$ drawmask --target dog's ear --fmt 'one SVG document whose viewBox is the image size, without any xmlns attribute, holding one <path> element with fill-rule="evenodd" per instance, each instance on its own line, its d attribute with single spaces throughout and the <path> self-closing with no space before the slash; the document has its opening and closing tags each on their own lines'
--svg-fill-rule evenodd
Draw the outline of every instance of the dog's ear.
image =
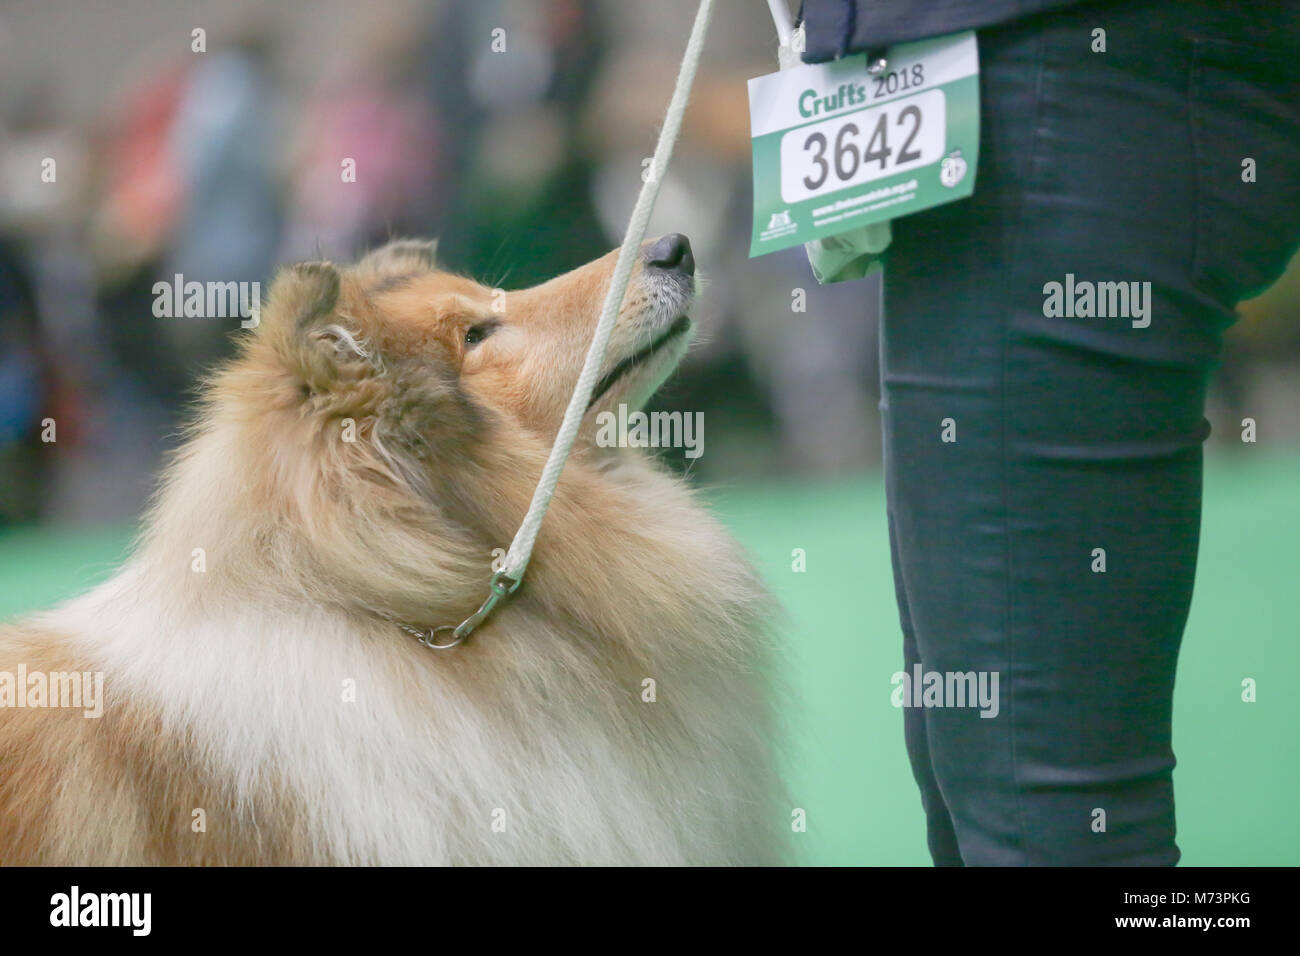
<svg viewBox="0 0 1300 956">
<path fill-rule="evenodd" d="M 357 354 L 353 358 L 364 357 L 364 350 L 337 316 L 341 284 L 339 272 L 330 262 L 305 262 L 282 270 L 273 282 L 259 331 L 292 372 L 302 377 L 304 383 L 313 389 L 324 389 L 337 377 L 339 369 L 339 342 L 346 339 Z"/>
<path fill-rule="evenodd" d="M 278 313 L 293 324 L 294 330 L 299 333 L 307 331 L 324 317 L 331 315 L 338 303 L 341 283 L 337 269 L 330 262 L 318 261 L 297 264 L 281 272 L 272 286 L 271 294 L 272 304 Z"/>
<path fill-rule="evenodd" d="M 436 268 L 437 240 L 395 239 L 365 256 L 359 263 L 359 268 L 381 274 L 412 272 L 419 273 L 433 272 Z"/>
</svg>

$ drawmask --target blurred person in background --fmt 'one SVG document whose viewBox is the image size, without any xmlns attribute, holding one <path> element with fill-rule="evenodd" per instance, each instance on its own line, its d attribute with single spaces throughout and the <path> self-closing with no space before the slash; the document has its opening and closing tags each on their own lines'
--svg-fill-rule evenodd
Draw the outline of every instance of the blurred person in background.
<svg viewBox="0 0 1300 956">
<path fill-rule="evenodd" d="M 155 282 L 171 282 L 178 273 L 185 282 L 261 282 L 271 272 L 280 230 L 273 81 L 269 73 L 267 41 L 254 30 L 237 40 L 153 74 L 124 95 L 105 143 L 104 199 L 94 222 L 93 244 L 100 273 L 103 322 L 116 360 L 134 375 L 167 417 L 175 419 L 195 377 L 232 349 L 239 318 L 155 316 Z"/>
<path fill-rule="evenodd" d="M 185 67 L 178 63 L 150 74 L 127 89 L 108 112 L 111 119 L 104 124 L 99 145 L 100 200 L 91 217 L 89 244 L 95 261 L 102 323 L 115 360 L 159 403 L 173 403 L 188 385 L 187 369 L 171 355 L 168 337 L 156 330 L 159 319 L 152 318 L 153 283 L 162 277 L 166 245 L 182 214 L 184 200 L 183 179 L 174 154 L 170 134 L 183 101 L 188 75 Z"/>
<path fill-rule="evenodd" d="M 40 439 L 41 423 L 48 413 L 52 379 L 38 321 L 35 297 L 24 261 L 12 242 L 0 240 L 0 477 L 0 528 L 12 523 L 32 520 L 42 515 L 51 461 L 46 444 Z"/>
<path fill-rule="evenodd" d="M 604 26 L 594 0 L 548 0 L 527 4 L 497 0 L 448 5 L 426 40 L 426 89 L 446 120 L 448 182 L 455 183 L 439 232 L 439 258 L 452 268 L 508 288 L 527 288 L 604 254 L 614 242 L 601 226 L 592 199 L 593 156 L 580 137 L 580 123 L 607 45 Z"/>
<path fill-rule="evenodd" d="M 264 26 L 249 26 L 228 42 L 218 42 L 210 52 L 198 58 L 188 78 L 167 136 L 166 149 L 174 163 L 181 196 L 175 222 L 163 250 L 159 280 L 169 281 L 179 273 L 187 282 L 246 283 L 263 282 L 273 273 L 283 220 L 279 178 L 278 89 L 272 70 L 273 41 Z M 167 349 L 181 359 L 187 380 L 232 352 L 238 318 L 212 316 L 161 320 L 157 323 Z"/>
<path fill-rule="evenodd" d="M 13 76 L 4 56 L 0 57 L 0 192 L 0 525 L 46 518 L 57 508 L 59 467 L 78 451 L 85 431 L 87 383 L 93 369 L 93 315 L 90 307 L 90 281 L 80 236 L 81 213 L 88 188 L 87 148 L 81 132 L 67 122 L 49 75 Z M 0 53 L 11 40 L 0 20 Z"/>
<path fill-rule="evenodd" d="M 389 5 L 354 13 L 353 30 L 360 38 L 353 49 L 321 67 L 326 71 L 304 107 L 289 150 L 286 181 L 288 220 L 278 258 L 282 263 L 322 258 L 348 259 L 396 235 L 428 235 L 434 230 L 452 190 L 446 153 L 448 132 L 437 103 L 428 96 L 420 83 L 426 62 L 419 46 L 424 27 L 415 15 Z"/>
</svg>

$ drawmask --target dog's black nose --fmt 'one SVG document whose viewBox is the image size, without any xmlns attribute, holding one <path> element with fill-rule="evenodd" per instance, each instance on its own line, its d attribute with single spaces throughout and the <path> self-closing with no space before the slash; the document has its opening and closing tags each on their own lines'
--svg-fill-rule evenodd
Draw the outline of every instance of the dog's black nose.
<svg viewBox="0 0 1300 956">
<path fill-rule="evenodd" d="M 664 236 L 650 244 L 644 253 L 647 266 L 660 269 L 675 271 L 688 276 L 693 276 L 695 271 L 695 262 L 688 237 L 678 233 L 672 233 Z"/>
</svg>

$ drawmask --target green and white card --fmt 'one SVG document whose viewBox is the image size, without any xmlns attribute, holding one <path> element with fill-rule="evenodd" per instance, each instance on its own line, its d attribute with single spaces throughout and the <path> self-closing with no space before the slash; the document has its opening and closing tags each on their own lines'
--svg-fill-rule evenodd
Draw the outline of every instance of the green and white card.
<svg viewBox="0 0 1300 956">
<path fill-rule="evenodd" d="M 979 147 L 978 51 L 974 32 L 897 45 L 886 52 L 886 68 L 872 74 L 865 52 L 825 63 L 802 65 L 749 80 L 754 187 L 754 220 L 750 257 L 757 256 L 909 214 L 972 195 Z"/>
</svg>

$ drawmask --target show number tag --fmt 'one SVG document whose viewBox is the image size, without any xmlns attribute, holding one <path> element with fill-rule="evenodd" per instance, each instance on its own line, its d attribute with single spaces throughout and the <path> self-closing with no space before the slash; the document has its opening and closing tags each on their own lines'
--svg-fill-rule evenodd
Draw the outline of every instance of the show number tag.
<svg viewBox="0 0 1300 956">
<path fill-rule="evenodd" d="M 754 222 L 750 257 L 781 250 L 970 196 L 974 188 L 979 142 L 978 59 L 975 33 L 967 33 L 901 45 L 887 50 L 885 70 L 869 74 L 867 53 L 825 63 L 804 65 L 749 80 L 754 186 Z"/>
</svg>

